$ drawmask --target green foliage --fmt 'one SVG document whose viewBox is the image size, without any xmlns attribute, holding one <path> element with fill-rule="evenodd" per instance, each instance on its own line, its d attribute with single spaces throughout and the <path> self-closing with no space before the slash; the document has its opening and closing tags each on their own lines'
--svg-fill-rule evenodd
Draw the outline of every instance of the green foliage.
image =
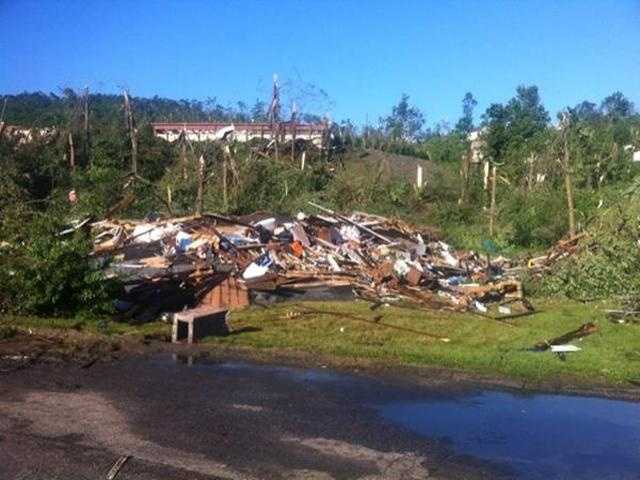
<svg viewBox="0 0 640 480">
<path fill-rule="evenodd" d="M 55 234 L 61 228 L 60 224 L 42 216 L 38 216 L 21 230 L 16 232 L 0 250 L 0 263 L 3 267 L 0 271 L 0 306 L 2 310 L 22 313 L 42 315 L 73 315 L 83 312 L 93 314 L 103 314 L 111 311 L 111 303 L 120 286 L 115 281 L 105 279 L 102 271 L 91 264 L 88 255 L 91 250 L 91 243 L 81 232 L 68 236 L 60 237 Z"/>
<path fill-rule="evenodd" d="M 640 278 L 637 274 L 640 270 L 640 257 L 637 246 L 630 242 L 613 240 L 609 245 L 600 244 L 597 251 L 581 254 L 563 263 L 553 270 L 553 275 L 546 276 L 539 292 L 554 295 L 562 294 L 570 298 L 587 300 L 626 296 L 632 296 L 637 297 L 640 293 Z"/>
<path fill-rule="evenodd" d="M 446 135 L 435 135 L 428 138 L 421 146 L 421 150 L 428 153 L 427 158 L 439 163 L 444 162 L 449 162 L 459 164 L 468 147 L 465 138 L 461 135 L 454 133 Z"/>
<path fill-rule="evenodd" d="M 520 178 L 524 176 L 526 159 L 533 153 L 540 151 L 545 142 L 549 115 L 542 103 L 536 86 L 519 86 L 515 96 L 506 105 L 498 104 L 492 104 L 483 116 L 483 124 L 485 131 L 483 135 L 485 140 L 484 155 L 496 164 L 506 164 L 508 169 Z"/>
<path fill-rule="evenodd" d="M 463 108 L 463 116 L 459 120 L 456 125 L 455 129 L 463 135 L 467 135 L 472 131 L 474 127 L 473 114 L 474 110 L 477 105 L 477 101 L 471 92 L 467 92 L 464 97 L 462 102 Z"/>
<path fill-rule="evenodd" d="M 411 184 L 404 179 L 386 174 L 382 168 L 369 170 L 347 165 L 345 167 L 339 168 L 329 183 L 323 195 L 323 199 L 335 208 L 343 211 L 356 210 L 364 210 L 374 213 L 385 215 L 408 215 L 418 207 L 420 200 Z M 359 181 L 354 181 L 355 177 Z"/>
<path fill-rule="evenodd" d="M 559 294 L 574 298 L 587 299 L 632 296 L 640 298 L 640 249 L 637 242 L 640 237 L 640 225 L 637 220 L 640 216 L 640 198 L 636 195 L 628 195 L 621 198 L 618 190 L 618 202 L 597 216 L 587 229 L 587 237 L 582 243 L 581 251 L 558 264 L 551 274 L 544 277 L 540 285 L 540 292 L 547 294 Z"/>
<path fill-rule="evenodd" d="M 97 271 L 87 266 L 88 243 L 80 237 L 58 238 L 35 227 L 44 215 L 61 221 L 89 217 L 101 218 L 121 199 L 133 197 L 133 203 L 117 213 L 124 217 L 143 217 L 153 210 L 163 214 L 186 215 L 194 213 L 197 190 L 197 159 L 203 154 L 206 162 L 204 210 L 243 214 L 259 210 L 290 214 L 306 208 L 307 200 L 315 200 L 340 210 L 365 210 L 438 227 L 447 240 L 462 248 L 479 250 L 488 236 L 488 192 L 483 189 L 481 165 L 471 165 L 466 205 L 459 205 L 461 160 L 470 152 L 466 136 L 473 127 L 473 110 L 477 103 L 469 92 L 463 99 L 463 115 L 452 132 L 444 125 L 423 132 L 424 116 L 404 95 L 378 127 L 359 129 L 348 120 L 332 127 L 332 146 L 328 151 L 307 150 L 307 168 L 301 172 L 298 162 L 289 160 L 288 147 L 281 144 L 280 159 L 265 158 L 266 143 L 228 144 L 233 162 L 227 170 L 227 199 L 223 198 L 223 167 L 226 154 L 219 142 L 193 142 L 183 164 L 179 146 L 154 137 L 149 121 L 266 120 L 265 104 L 259 101 L 251 108 L 240 102 L 233 108 L 221 106 L 215 99 L 197 101 L 132 98 L 139 133 L 138 158 L 140 179 L 130 176 L 130 143 L 123 119 L 120 95 L 89 95 L 91 131 L 87 140 L 78 112 L 84 97 L 66 89 L 61 95 L 25 94 L 9 96 L 6 113 L 9 124 L 55 126 L 57 133 L 24 143 L 7 136 L 0 144 L 0 240 L 9 243 L 0 254 L 10 269 L 4 269 L 3 286 L 4 306 L 35 312 L 77 312 L 94 291 L 96 307 L 108 296 Z M 561 167 L 564 134 L 551 124 L 536 87 L 518 87 L 515 96 L 503 104 L 492 104 L 483 115 L 484 155 L 500 167 L 497 193 L 498 215 L 494 241 L 500 253 L 545 249 L 567 234 L 567 214 Z M 638 173 L 639 167 L 631 161 L 631 152 L 640 148 L 640 121 L 630 100 L 616 92 L 598 105 L 586 101 L 569 110 L 571 120 L 566 132 L 579 228 L 591 228 L 601 200 L 608 206 Z M 631 238 L 615 239 L 613 223 L 602 230 L 603 245 L 565 265 L 555 279 L 544 283 L 545 292 L 580 296 L 591 291 L 601 295 L 638 290 L 632 273 L 637 266 Z M 416 164 L 424 165 L 428 185 L 419 192 L 413 186 Z M 76 169 L 69 167 L 68 134 L 74 137 Z M 78 193 L 78 204 L 70 205 L 66 196 L 72 188 Z"/>
<path fill-rule="evenodd" d="M 504 201 L 500 213 L 501 221 L 511 225 L 512 231 L 509 239 L 511 243 L 520 247 L 535 248 L 548 248 L 564 236 L 567 230 L 566 203 L 561 191 L 555 190 L 551 191 L 545 190 L 527 193 L 519 191 L 511 192 Z"/>
<path fill-rule="evenodd" d="M 424 116 L 418 108 L 409 104 L 409 96 L 403 93 L 397 105 L 392 108 L 392 113 L 384 119 L 385 130 L 392 139 L 397 140 L 411 141 L 417 138 L 424 124 Z"/>
<path fill-rule="evenodd" d="M 267 210 L 279 213 L 295 213 L 305 206 L 307 201 L 324 188 L 329 178 L 328 173 L 322 165 L 311 166 L 303 171 L 294 166 L 265 159 L 260 159 L 245 163 L 241 176 L 243 180 L 240 189 L 234 197 L 234 202 L 231 208 L 234 213 L 248 213 L 258 210 Z M 212 193 L 216 200 L 206 205 L 220 206 L 221 195 L 219 190 Z"/>
</svg>

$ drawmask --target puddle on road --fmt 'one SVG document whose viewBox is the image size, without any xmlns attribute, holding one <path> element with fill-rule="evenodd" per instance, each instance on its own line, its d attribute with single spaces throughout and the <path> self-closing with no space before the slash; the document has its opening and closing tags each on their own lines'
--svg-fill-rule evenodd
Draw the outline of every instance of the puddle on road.
<svg viewBox="0 0 640 480">
<path fill-rule="evenodd" d="M 270 377 L 275 380 L 311 384 L 317 390 L 339 392 L 365 407 L 373 407 L 384 420 L 428 438 L 441 440 L 456 453 L 468 455 L 506 467 L 515 472 L 518 478 L 535 480 L 556 478 L 577 479 L 640 479 L 640 403 L 574 396 L 538 394 L 517 394 L 500 391 L 483 391 L 466 394 L 444 395 L 440 391 L 428 388 L 398 389 L 376 380 L 318 369 L 306 369 L 254 364 L 249 362 L 214 362 L 204 359 L 194 361 L 176 360 L 223 374 Z"/>
<path fill-rule="evenodd" d="M 529 479 L 565 478 L 570 479 L 640 479 L 640 404 L 613 400 L 555 395 L 534 395 L 524 396 L 501 392 L 486 391 L 481 393 L 452 399 L 396 402 L 376 406 L 382 416 L 393 423 L 426 437 L 441 439 L 450 444 L 456 452 L 507 465 L 516 471 L 518 478 Z"/>
<path fill-rule="evenodd" d="M 181 363 L 190 366 L 197 366 L 209 369 L 215 369 L 221 373 L 235 372 L 254 375 L 254 374 L 273 375 L 298 382 L 308 382 L 312 383 L 319 382 L 324 383 L 328 382 L 335 383 L 339 383 L 343 382 L 348 383 L 352 382 L 352 378 L 347 375 L 338 374 L 330 370 L 308 369 L 269 365 L 257 364 L 239 361 L 230 361 L 218 362 L 210 360 L 207 356 L 182 355 L 174 354 L 172 358 L 174 362 Z"/>
</svg>

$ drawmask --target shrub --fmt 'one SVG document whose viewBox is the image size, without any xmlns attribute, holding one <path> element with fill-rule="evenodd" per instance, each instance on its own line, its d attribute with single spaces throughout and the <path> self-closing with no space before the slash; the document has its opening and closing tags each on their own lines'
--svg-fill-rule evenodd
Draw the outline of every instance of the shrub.
<svg viewBox="0 0 640 480">
<path fill-rule="evenodd" d="M 566 207 L 561 192 L 551 191 L 530 192 L 526 194 L 515 189 L 505 200 L 502 208 L 500 221 L 513 225 L 510 239 L 510 242 L 519 247 L 526 247 L 547 248 L 556 242 L 566 234 L 568 227 L 567 222 Z"/>
<path fill-rule="evenodd" d="M 640 199 L 634 195 L 623 196 L 622 201 L 604 211 L 587 230 L 588 235 L 581 243 L 582 247 L 578 252 L 556 265 L 551 275 L 545 276 L 540 283 L 540 292 L 544 294 L 562 294 L 573 298 L 594 299 L 618 296 L 640 296 L 640 247 L 638 243 L 640 236 L 640 227 L 638 220 L 640 213 Z"/>
<path fill-rule="evenodd" d="M 110 312 L 113 299 L 119 290 L 119 286 L 117 282 L 105 278 L 102 271 L 90 263 L 88 255 L 91 250 L 91 244 L 81 231 L 65 237 L 56 236 L 55 232 L 59 231 L 60 226 L 48 219 L 39 217 L 22 231 L 13 236 L 0 250 L 0 263 L 4 266 L 0 271 L 0 307 L 5 311 L 42 315 L 56 315 L 85 313 L 102 314 Z"/>
</svg>

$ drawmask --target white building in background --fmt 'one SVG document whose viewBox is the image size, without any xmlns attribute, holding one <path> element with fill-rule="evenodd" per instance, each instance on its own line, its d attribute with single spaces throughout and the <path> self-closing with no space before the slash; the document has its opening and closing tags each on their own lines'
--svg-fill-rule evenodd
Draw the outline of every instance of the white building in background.
<svg viewBox="0 0 640 480">
<path fill-rule="evenodd" d="M 321 148 L 328 126 L 323 123 L 316 124 L 280 122 L 275 130 L 272 124 L 264 122 L 258 123 L 235 123 L 215 122 L 213 123 L 151 123 L 155 135 L 170 142 L 178 140 L 183 133 L 189 141 L 212 141 L 224 139 L 230 137 L 239 142 L 245 142 L 257 138 L 272 140 L 277 134 L 280 141 L 289 141 L 294 138 L 311 142 Z"/>
</svg>

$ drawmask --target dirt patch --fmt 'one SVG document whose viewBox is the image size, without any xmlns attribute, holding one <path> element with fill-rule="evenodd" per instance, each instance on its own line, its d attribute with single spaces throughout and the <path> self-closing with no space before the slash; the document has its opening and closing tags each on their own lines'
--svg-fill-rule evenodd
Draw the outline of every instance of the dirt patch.
<svg viewBox="0 0 640 480">
<path fill-rule="evenodd" d="M 19 401 L 0 401 L 0 406 L 5 415 L 17 423 L 29 422 L 27 429 L 30 433 L 54 439 L 59 438 L 76 439 L 74 443 L 80 446 L 105 448 L 117 455 L 131 455 L 148 462 L 165 465 L 183 470 L 209 475 L 214 475 L 230 479 L 251 479 L 252 477 L 229 468 L 224 464 L 215 462 L 202 455 L 198 455 L 176 449 L 164 447 L 139 436 L 130 430 L 126 419 L 117 408 L 101 395 L 91 392 L 75 393 L 43 392 L 29 392 Z"/>
</svg>

